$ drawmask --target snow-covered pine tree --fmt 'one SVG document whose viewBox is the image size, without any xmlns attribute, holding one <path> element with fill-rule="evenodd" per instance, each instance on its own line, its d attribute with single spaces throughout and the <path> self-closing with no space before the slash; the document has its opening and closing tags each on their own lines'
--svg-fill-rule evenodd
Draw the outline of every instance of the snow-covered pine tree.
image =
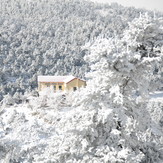
<svg viewBox="0 0 163 163">
<path fill-rule="evenodd" d="M 78 161 L 89 162 L 90 160 L 93 162 L 136 162 L 162 162 L 163 160 L 162 142 L 163 134 L 162 129 L 157 123 L 153 122 L 147 107 L 148 100 L 147 99 L 150 88 L 150 82 L 154 75 L 155 68 L 160 66 L 158 64 L 162 62 L 162 42 L 163 30 L 161 20 L 152 18 L 146 15 L 143 15 L 129 24 L 129 28 L 124 33 L 123 38 L 113 37 L 115 38 L 109 38 L 97 39 L 95 43 L 90 48 L 90 54 L 85 58 L 90 64 L 91 71 L 88 75 L 90 80 L 86 89 L 82 91 L 74 98 L 74 102 L 79 111 L 76 112 L 73 118 L 66 119 L 67 127 L 66 129 L 67 133 L 66 140 L 62 145 L 62 150 L 65 149 L 67 154 L 67 158 L 63 158 L 62 151 L 59 151 L 60 155 L 59 159 L 73 161 Z M 70 147 L 69 145 L 73 143 Z"/>
<path fill-rule="evenodd" d="M 93 78 L 93 81 L 98 83 L 95 87 L 100 87 L 101 93 L 105 87 L 105 90 L 109 91 L 109 95 L 113 96 L 114 93 L 116 97 L 124 97 L 118 102 L 122 102 L 124 98 L 133 98 L 142 97 L 146 95 L 150 89 L 149 85 L 154 76 L 154 72 L 157 67 L 158 69 L 162 59 L 163 55 L 162 54 L 163 37 L 162 20 L 152 18 L 147 15 L 143 16 L 143 14 L 140 18 L 136 19 L 131 23 L 129 24 L 129 28 L 124 32 L 124 36 L 121 40 L 117 37 L 108 39 L 104 38 L 97 39 L 93 46 L 90 47 L 91 53 L 85 58 L 91 65 L 91 71 L 88 75 L 89 78 Z M 118 96 L 114 92 L 114 90 L 120 90 L 116 93 L 120 94 Z M 139 96 L 134 96 L 136 92 Z M 115 87 L 116 89 L 112 89 Z"/>
</svg>

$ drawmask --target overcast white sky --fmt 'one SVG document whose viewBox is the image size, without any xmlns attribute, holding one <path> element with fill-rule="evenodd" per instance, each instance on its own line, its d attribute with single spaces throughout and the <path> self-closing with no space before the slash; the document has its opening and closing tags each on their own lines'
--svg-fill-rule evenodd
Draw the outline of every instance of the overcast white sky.
<svg viewBox="0 0 163 163">
<path fill-rule="evenodd" d="M 143 8 L 153 10 L 157 10 L 163 12 L 163 0 L 92 0 L 90 1 L 99 2 L 104 2 L 109 3 L 116 2 L 124 6 L 133 6 L 137 8 Z"/>
</svg>

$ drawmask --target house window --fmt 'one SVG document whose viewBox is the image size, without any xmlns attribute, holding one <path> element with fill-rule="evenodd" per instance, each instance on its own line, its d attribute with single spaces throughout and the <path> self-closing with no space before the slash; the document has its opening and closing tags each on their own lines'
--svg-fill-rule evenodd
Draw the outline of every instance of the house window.
<svg viewBox="0 0 163 163">
<path fill-rule="evenodd" d="M 77 87 L 73 87 L 73 91 L 76 91 L 77 89 Z"/>
<path fill-rule="evenodd" d="M 59 86 L 59 90 L 62 90 L 62 86 Z"/>
<path fill-rule="evenodd" d="M 53 86 L 54 91 L 56 91 L 56 85 Z"/>
</svg>

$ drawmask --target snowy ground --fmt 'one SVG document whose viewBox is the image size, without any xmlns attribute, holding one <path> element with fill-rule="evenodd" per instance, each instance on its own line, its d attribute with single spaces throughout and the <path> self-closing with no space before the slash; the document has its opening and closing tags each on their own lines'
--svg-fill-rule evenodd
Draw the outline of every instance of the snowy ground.
<svg viewBox="0 0 163 163">
<path fill-rule="evenodd" d="M 11 161 L 11 159 L 16 161 L 18 160 L 24 162 L 49 162 L 47 161 L 55 162 L 55 160 L 52 156 L 57 154 L 56 147 L 63 144 L 64 132 L 66 132 L 65 123 L 66 125 L 66 119 L 71 119 L 71 117 L 76 116 L 78 110 L 67 107 L 62 106 L 60 110 L 55 110 L 52 108 L 45 107 L 43 108 L 33 107 L 29 104 L 22 104 L 20 105 L 11 106 L 6 108 L 1 108 L 0 117 L 0 163 L 7 163 Z M 158 101 L 163 103 L 163 92 L 157 92 L 150 95 L 151 99 L 151 102 L 157 103 Z M 157 112 L 155 112 L 153 116 L 154 118 Z"/>
<path fill-rule="evenodd" d="M 56 110 L 52 108 L 48 107 L 44 107 L 40 108 L 29 104 L 22 104 L 8 107 L 2 109 L 0 113 L 0 163 L 7 163 L 11 161 L 11 158 L 16 161 L 18 160 L 24 162 L 47 162 L 51 158 L 46 153 L 46 157 L 43 153 L 49 149 L 54 139 L 61 139 L 64 131 L 60 129 L 64 127 L 62 125 L 58 125 L 58 123 L 62 123 L 63 120 L 63 125 L 65 124 L 64 120 L 71 116 L 71 114 L 75 114 L 75 109 L 70 109 L 72 108 L 62 106 L 60 110 Z M 39 156 L 42 155 L 42 158 Z"/>
</svg>

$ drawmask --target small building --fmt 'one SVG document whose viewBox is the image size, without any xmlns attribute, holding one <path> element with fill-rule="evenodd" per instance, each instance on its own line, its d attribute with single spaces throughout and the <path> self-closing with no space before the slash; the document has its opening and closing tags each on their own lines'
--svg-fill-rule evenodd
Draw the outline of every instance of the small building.
<svg viewBox="0 0 163 163">
<path fill-rule="evenodd" d="M 55 92 L 60 91 L 74 91 L 81 87 L 85 87 L 86 85 L 86 81 L 73 76 L 38 76 L 38 91 L 42 91 L 49 88 L 50 90 Z"/>
</svg>

